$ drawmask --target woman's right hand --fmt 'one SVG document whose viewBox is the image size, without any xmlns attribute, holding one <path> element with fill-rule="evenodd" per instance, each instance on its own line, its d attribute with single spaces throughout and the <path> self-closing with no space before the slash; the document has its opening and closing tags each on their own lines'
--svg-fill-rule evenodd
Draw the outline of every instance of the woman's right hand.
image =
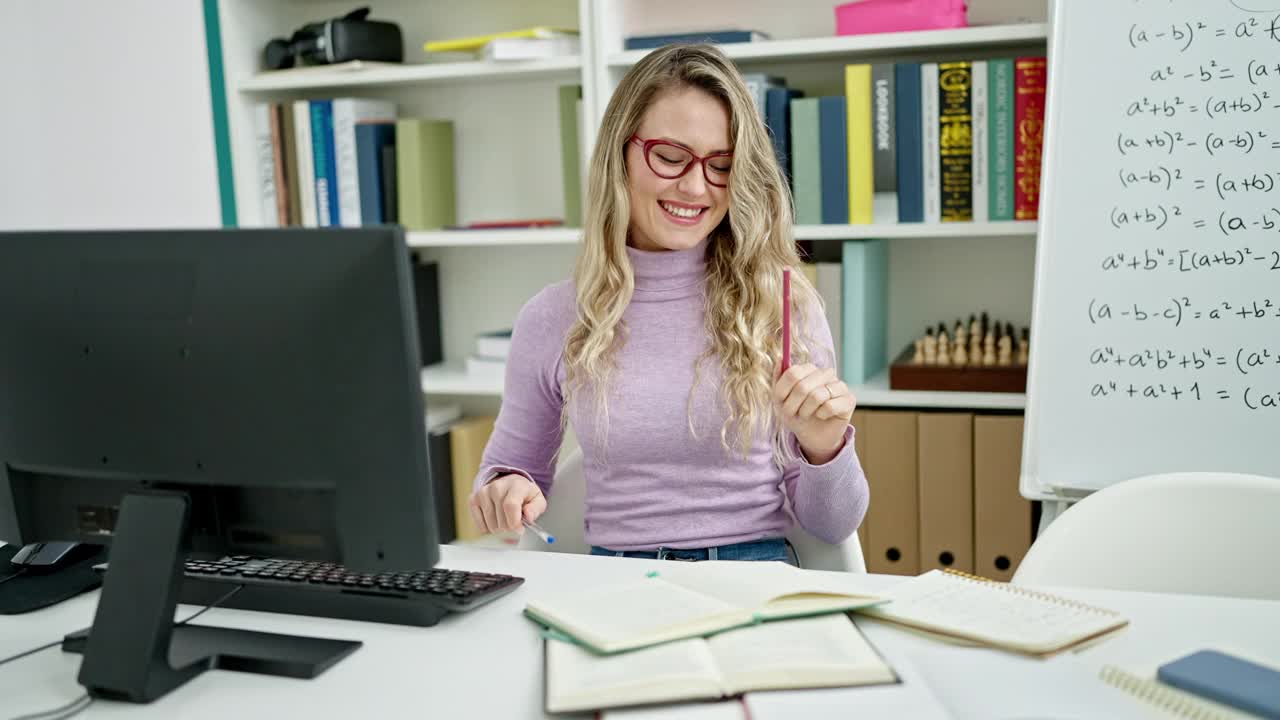
<svg viewBox="0 0 1280 720">
<path fill-rule="evenodd" d="M 507 474 L 493 479 L 472 494 L 469 500 L 469 508 L 476 525 L 483 534 L 510 531 L 518 531 L 523 528 L 522 517 L 532 522 L 545 512 L 547 505 L 545 498 L 538 486 L 523 475 Z"/>
</svg>

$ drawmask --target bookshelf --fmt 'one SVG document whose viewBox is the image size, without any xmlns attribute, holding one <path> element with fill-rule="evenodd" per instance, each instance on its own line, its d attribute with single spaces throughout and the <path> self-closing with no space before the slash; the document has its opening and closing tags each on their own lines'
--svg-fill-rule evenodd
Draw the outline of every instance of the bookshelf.
<svg viewBox="0 0 1280 720">
<path fill-rule="evenodd" d="M 269 38 L 287 36 L 303 24 L 343 14 L 351 8 L 334 0 L 215 0 L 220 20 L 232 172 L 239 225 L 262 225 L 252 108 L 258 103 L 329 97 L 357 97 L 394 101 L 400 117 L 440 117 L 455 122 L 457 217 L 459 223 L 526 217 L 561 217 L 564 206 L 559 140 L 558 88 L 571 83 L 583 87 L 582 135 L 592 139 L 614 86 L 643 53 L 622 51 L 626 35 L 729 26 L 767 31 L 772 40 L 723 47 L 745 70 L 776 73 L 811 96 L 843 93 L 843 66 L 849 63 L 972 59 L 1046 53 L 1047 3 L 1018 0 L 970 0 L 969 28 L 834 38 L 834 0 L 545 0 L 534 4 L 515 0 L 457 3 L 444 0 L 389 0 L 375 7 L 373 16 L 399 22 L 405 35 L 405 64 L 352 63 L 275 72 L 260 71 L 260 51 Z M 836 247 L 842 239 L 890 238 L 889 350 L 900 350 L 927 325 L 956 312 L 983 309 L 1019 324 L 1029 322 L 1036 222 L 1007 222 L 880 225 L 797 225 L 794 236 L 817 246 Z M 501 387 L 467 378 L 462 369 L 476 333 L 509 326 L 521 306 L 541 288 L 569 276 L 580 240 L 578 228 L 409 232 L 407 240 L 419 260 L 439 263 L 445 364 L 422 371 L 423 390 L 430 395 L 461 396 L 496 409 Z M 462 55 L 434 56 L 421 50 L 423 42 L 536 25 L 580 28 L 582 55 L 511 63 L 484 62 Z M 863 405 L 895 407 L 1020 408 L 1025 400 L 1020 397 L 890 391 L 882 377 L 855 389 Z M 580 146 L 583 164 L 592 144 Z"/>
</svg>

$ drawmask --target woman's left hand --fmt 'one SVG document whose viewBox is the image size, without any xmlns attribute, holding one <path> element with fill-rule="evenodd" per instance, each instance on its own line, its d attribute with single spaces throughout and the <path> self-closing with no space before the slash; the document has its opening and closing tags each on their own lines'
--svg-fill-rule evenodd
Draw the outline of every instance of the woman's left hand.
<svg viewBox="0 0 1280 720">
<path fill-rule="evenodd" d="M 817 367 L 807 363 L 792 366 L 776 378 L 773 388 L 774 404 L 784 426 L 795 435 L 806 458 L 812 465 L 826 464 L 839 453 L 843 446 L 845 433 L 856 405 L 856 400 L 845 383 L 839 380 L 834 369 Z"/>
</svg>

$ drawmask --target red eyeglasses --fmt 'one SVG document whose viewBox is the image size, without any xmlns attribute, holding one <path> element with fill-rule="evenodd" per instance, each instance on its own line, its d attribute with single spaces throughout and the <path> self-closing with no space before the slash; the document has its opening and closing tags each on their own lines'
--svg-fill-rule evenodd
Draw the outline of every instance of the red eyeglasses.
<svg viewBox="0 0 1280 720">
<path fill-rule="evenodd" d="M 658 139 L 645 140 L 634 134 L 628 139 L 642 148 L 646 163 L 653 173 L 664 179 L 676 179 L 686 174 L 696 161 L 702 166 L 704 177 L 709 184 L 722 188 L 726 188 L 732 164 L 732 152 L 714 153 L 705 157 L 697 155 L 687 147 L 670 141 Z"/>
</svg>

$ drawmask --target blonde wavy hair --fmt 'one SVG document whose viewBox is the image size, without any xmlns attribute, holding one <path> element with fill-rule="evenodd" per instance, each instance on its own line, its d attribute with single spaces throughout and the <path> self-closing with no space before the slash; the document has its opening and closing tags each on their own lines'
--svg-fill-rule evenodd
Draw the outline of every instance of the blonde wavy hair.
<svg viewBox="0 0 1280 720">
<path fill-rule="evenodd" d="M 772 410 L 771 389 L 781 349 L 781 289 L 783 268 L 800 264 L 792 233 L 792 200 L 769 137 L 740 73 L 721 51 L 710 45 L 673 45 L 649 53 L 624 76 L 608 103 L 590 164 L 582 247 L 574 269 L 578 315 L 568 334 L 564 358 L 566 377 L 565 408 L 584 389 L 594 393 L 601 437 L 607 437 L 608 389 L 616 352 L 625 344 L 627 332 L 622 318 L 634 291 L 634 274 L 626 250 L 630 220 L 629 188 L 625 153 L 628 139 L 638 128 L 648 108 L 665 92 L 694 87 L 718 99 L 728 109 L 734 157 L 728 183 L 729 207 L 724 219 L 709 235 L 707 245 L 705 327 L 711 344 L 694 369 L 696 389 L 704 362 L 716 357 L 723 371 L 722 393 L 729 413 L 719 435 L 726 450 L 737 444 L 744 455 L 761 432 L 773 435 L 775 454 L 788 454 Z M 793 360 L 804 363 L 809 357 L 808 345 L 799 332 L 818 298 L 800 272 L 792 276 Z M 697 435 L 690 412 L 689 431 Z"/>
</svg>

